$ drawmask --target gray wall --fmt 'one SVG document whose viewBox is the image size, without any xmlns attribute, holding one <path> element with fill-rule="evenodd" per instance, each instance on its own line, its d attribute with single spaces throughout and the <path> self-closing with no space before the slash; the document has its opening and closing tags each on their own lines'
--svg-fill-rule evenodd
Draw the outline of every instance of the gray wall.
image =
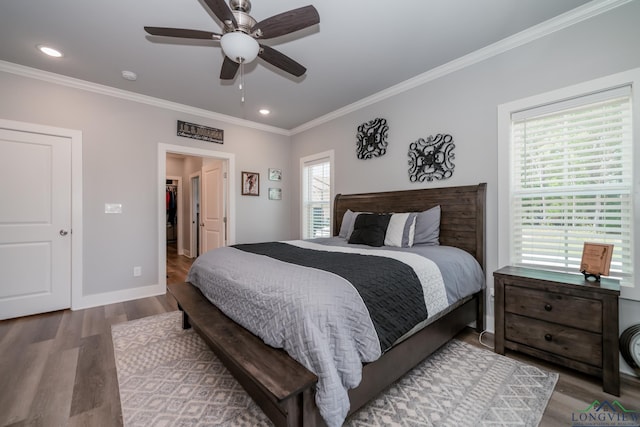
<svg viewBox="0 0 640 427">
<path fill-rule="evenodd" d="M 497 161 L 497 106 L 504 103 L 634 68 L 640 67 L 640 1 L 635 1 L 614 10 L 432 81 L 293 136 L 292 168 L 298 168 L 300 157 L 330 149 L 335 149 L 335 193 L 364 192 L 487 183 L 487 284 L 492 287 L 492 272 L 498 268 L 497 171 L 500 166 Z M 411 142 L 438 133 L 451 133 L 455 142 L 455 169 L 452 178 L 439 182 L 415 184 L 408 180 L 408 147 Z M 377 117 L 387 118 L 389 126 L 389 146 L 386 156 L 369 160 L 357 160 L 355 151 L 357 125 Z M 621 300 L 620 330 L 640 321 L 640 301 Z M 300 217 L 297 210 L 300 203 L 298 181 L 292 193 L 297 197 L 292 206 L 292 233 L 298 233 Z M 493 302 L 488 300 L 489 327 L 492 328 Z M 636 135 L 635 143 L 637 147 L 640 138 Z"/>
<path fill-rule="evenodd" d="M 158 143 L 172 144 L 235 154 L 237 176 L 235 192 L 236 196 L 236 242 L 289 239 L 290 210 L 288 196 L 279 202 L 268 200 L 266 175 L 269 167 L 283 168 L 283 193 L 287 196 L 290 177 L 286 166 L 290 163 L 291 137 L 177 112 L 136 102 L 6 73 L 0 71 L 0 118 L 82 131 L 83 163 L 83 295 L 100 294 L 158 284 L 158 177 Z M 225 141 L 223 145 L 201 142 L 176 136 L 177 119 L 223 129 Z M 240 172 L 244 170 L 259 172 L 262 179 L 260 197 L 240 196 Z M 123 203 L 122 215 L 104 215 L 105 202 Z M 142 276 L 134 278 L 132 272 L 133 266 L 142 266 Z M 259 220 L 254 217 L 260 211 Z"/>
</svg>

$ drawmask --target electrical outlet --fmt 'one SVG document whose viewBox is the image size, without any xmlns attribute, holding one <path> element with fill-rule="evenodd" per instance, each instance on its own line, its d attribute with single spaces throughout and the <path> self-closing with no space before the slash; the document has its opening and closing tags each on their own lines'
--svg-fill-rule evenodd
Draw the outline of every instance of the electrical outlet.
<svg viewBox="0 0 640 427">
<path fill-rule="evenodd" d="M 133 276 L 136 277 L 137 277 L 141 276 L 142 272 L 141 271 L 141 267 L 139 266 L 135 266 L 133 269 Z"/>
<path fill-rule="evenodd" d="M 494 288 L 490 288 L 490 296 L 492 300 L 495 298 L 495 290 Z"/>
</svg>

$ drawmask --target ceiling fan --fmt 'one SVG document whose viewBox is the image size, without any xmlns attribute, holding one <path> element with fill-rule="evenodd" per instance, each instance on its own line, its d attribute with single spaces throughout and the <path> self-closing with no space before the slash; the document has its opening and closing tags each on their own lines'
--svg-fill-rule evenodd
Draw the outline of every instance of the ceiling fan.
<svg viewBox="0 0 640 427">
<path fill-rule="evenodd" d="M 229 0 L 229 6 L 222 0 L 203 0 L 218 19 L 223 23 L 223 34 L 206 31 L 186 29 L 159 27 L 143 27 L 149 35 L 196 39 L 219 40 L 225 56 L 220 75 L 222 80 L 233 80 L 240 65 L 253 61 L 257 56 L 280 69 L 297 77 L 301 76 L 306 72 L 306 68 L 287 56 L 269 46 L 261 44 L 257 40 L 270 39 L 291 33 L 319 23 L 319 15 L 316 9 L 311 5 L 295 9 L 272 16 L 259 22 L 249 15 L 252 3 L 248 0 Z"/>
</svg>

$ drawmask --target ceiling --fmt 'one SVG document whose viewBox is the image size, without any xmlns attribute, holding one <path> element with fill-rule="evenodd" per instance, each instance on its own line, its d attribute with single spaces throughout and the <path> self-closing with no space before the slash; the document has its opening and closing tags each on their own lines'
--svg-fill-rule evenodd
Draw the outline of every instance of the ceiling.
<svg viewBox="0 0 640 427">
<path fill-rule="evenodd" d="M 112 87 L 287 130 L 292 130 L 316 119 L 576 8 L 603 1 L 569 0 L 407 0 L 401 1 L 341 0 L 252 0 L 251 15 L 258 21 L 288 10 L 313 4 L 320 14 L 320 24 L 292 34 L 261 42 L 277 49 L 308 68 L 306 74 L 298 78 L 289 75 L 259 59 L 245 66 L 245 103 L 240 102 L 239 73 L 232 82 L 219 80 L 223 56 L 218 41 L 182 40 L 149 36 L 143 31 L 143 26 L 174 27 L 221 32 L 221 24 L 202 0 L 2 0 L 0 7 L 0 60 Z M 46 57 L 35 48 L 40 44 L 46 44 L 63 51 L 64 57 L 55 59 Z M 124 69 L 137 73 L 137 81 L 126 81 L 121 74 Z M 258 113 L 260 107 L 273 111 L 267 117 Z"/>
</svg>

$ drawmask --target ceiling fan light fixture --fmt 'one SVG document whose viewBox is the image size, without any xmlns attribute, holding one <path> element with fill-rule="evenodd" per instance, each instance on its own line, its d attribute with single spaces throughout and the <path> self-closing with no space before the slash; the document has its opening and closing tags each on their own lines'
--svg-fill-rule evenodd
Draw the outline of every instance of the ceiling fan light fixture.
<svg viewBox="0 0 640 427">
<path fill-rule="evenodd" d="M 259 52 L 259 44 L 254 38 L 247 34 L 239 31 L 224 34 L 220 40 L 221 46 L 226 56 L 235 62 L 240 63 L 248 63 L 254 61 Z"/>
</svg>

